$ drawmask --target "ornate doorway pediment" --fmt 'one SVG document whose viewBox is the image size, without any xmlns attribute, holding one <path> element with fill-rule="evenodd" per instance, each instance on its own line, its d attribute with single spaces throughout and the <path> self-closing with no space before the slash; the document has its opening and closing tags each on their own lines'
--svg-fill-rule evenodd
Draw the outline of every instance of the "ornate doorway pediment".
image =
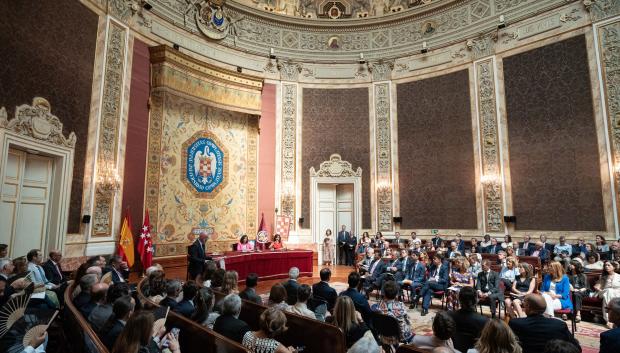
<svg viewBox="0 0 620 353">
<path fill-rule="evenodd" d="M 341 155 L 337 154 L 331 154 L 329 161 L 325 161 L 321 163 L 318 172 L 312 166 L 310 169 L 310 177 L 362 177 L 362 169 L 359 167 L 354 171 L 350 162 L 342 160 Z"/>
</svg>

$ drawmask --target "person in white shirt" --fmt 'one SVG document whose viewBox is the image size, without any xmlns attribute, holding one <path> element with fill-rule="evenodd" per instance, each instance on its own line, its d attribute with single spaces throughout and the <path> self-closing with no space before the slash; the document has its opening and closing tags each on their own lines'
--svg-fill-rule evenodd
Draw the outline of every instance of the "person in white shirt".
<svg viewBox="0 0 620 353">
<path fill-rule="evenodd" d="M 316 319 L 315 313 L 307 308 L 307 301 L 311 294 L 311 287 L 306 284 L 301 284 L 297 290 L 297 301 L 294 305 L 290 306 L 288 310 L 293 313 L 310 318 Z"/>
<path fill-rule="evenodd" d="M 40 266 L 42 262 L 42 255 L 41 251 L 37 249 L 33 249 L 27 253 L 28 266 L 28 270 L 32 273 L 32 278 L 35 285 L 42 284 L 44 285 L 46 289 L 55 289 L 59 287 L 51 282 L 46 277 L 44 269 Z"/>
</svg>

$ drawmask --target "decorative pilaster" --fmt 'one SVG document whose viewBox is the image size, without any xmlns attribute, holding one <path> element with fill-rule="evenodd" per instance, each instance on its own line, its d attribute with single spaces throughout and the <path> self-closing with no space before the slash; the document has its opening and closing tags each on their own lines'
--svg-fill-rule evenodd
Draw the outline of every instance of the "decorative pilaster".
<svg viewBox="0 0 620 353">
<path fill-rule="evenodd" d="M 257 232 L 257 225 L 256 221 L 258 216 L 257 205 L 257 195 L 258 191 L 257 184 L 258 147 L 259 127 L 259 116 L 248 116 L 247 141 L 247 176 L 246 180 L 247 190 L 249 190 L 246 200 L 246 233 L 250 235 L 255 235 Z"/>
<path fill-rule="evenodd" d="M 486 232 L 500 232 L 504 230 L 503 215 L 503 199 L 500 158 L 499 155 L 499 145 L 496 98 L 496 92 L 494 74 L 494 59 L 490 58 L 476 63 L 476 77 L 478 108 L 478 116 L 480 129 L 482 162 L 482 174 L 481 178 L 483 191 L 485 219 L 486 220 L 485 229 Z"/>
<path fill-rule="evenodd" d="M 376 185 L 377 199 L 378 229 L 381 231 L 392 231 L 392 221 L 393 199 L 392 194 L 391 132 L 390 107 L 390 95 L 389 82 L 374 84 L 375 127 L 377 180 Z"/>
<path fill-rule="evenodd" d="M 282 83 L 282 130 L 281 153 L 281 197 L 280 204 L 281 213 L 291 218 L 291 225 L 295 225 L 295 207 L 296 203 L 295 192 L 295 185 L 296 175 L 295 171 L 296 163 L 296 126 L 297 104 L 297 85 L 290 83 Z"/>
<path fill-rule="evenodd" d="M 118 167 L 117 163 L 119 131 L 121 123 L 121 105 L 123 97 L 123 83 L 125 68 L 126 54 L 127 29 L 117 24 L 113 21 L 109 21 L 103 90 L 101 113 L 99 121 L 99 133 L 97 159 L 97 186 L 97 191 L 95 196 L 93 216 L 93 236 L 102 236 L 107 237 L 112 235 L 114 199 L 119 186 L 114 184 L 114 180 L 109 180 L 109 175 L 113 177 Z"/>
</svg>

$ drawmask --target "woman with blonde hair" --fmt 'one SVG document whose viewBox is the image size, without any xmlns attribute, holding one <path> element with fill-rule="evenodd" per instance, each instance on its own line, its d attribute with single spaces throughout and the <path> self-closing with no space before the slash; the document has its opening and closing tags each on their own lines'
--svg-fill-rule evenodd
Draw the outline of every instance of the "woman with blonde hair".
<svg viewBox="0 0 620 353">
<path fill-rule="evenodd" d="M 513 332 L 504 321 L 498 320 L 488 320 L 481 333 L 480 337 L 475 345 L 475 348 L 468 350 L 467 353 L 522 353 L 522 349 L 515 334 Z"/>
<path fill-rule="evenodd" d="M 505 305 L 510 316 L 514 318 L 524 317 L 526 316 L 522 308 L 522 302 L 524 297 L 529 294 L 533 293 L 536 286 L 536 281 L 533 276 L 532 266 L 526 263 L 522 263 L 518 265 L 518 270 L 519 274 L 513 283 L 510 292 L 510 296 L 505 299 Z"/>
<path fill-rule="evenodd" d="M 238 294 L 238 286 L 237 288 L 238 280 L 238 273 L 235 271 L 226 271 L 224 275 L 224 277 L 222 285 L 221 290 L 225 295 L 232 294 Z"/>
<path fill-rule="evenodd" d="M 330 323 L 344 331 L 346 347 L 349 348 L 365 335 L 369 330 L 363 321 L 360 315 L 356 312 L 355 307 L 351 298 L 343 295 L 338 297 L 333 311 L 333 315 L 327 318 L 326 322 Z"/>
<path fill-rule="evenodd" d="M 450 274 L 450 286 L 448 290 L 447 302 L 448 310 L 455 310 L 459 309 L 458 294 L 461 288 L 465 286 L 474 287 L 474 278 L 472 274 L 469 270 L 469 261 L 464 257 L 458 257 L 453 260 L 453 270 Z"/>
<path fill-rule="evenodd" d="M 543 283 L 540 291 L 547 304 L 545 315 L 553 318 L 554 310 L 563 309 L 568 309 L 573 310 L 573 305 L 570 296 L 570 282 L 568 277 L 565 273 L 564 268 L 558 261 L 552 261 L 548 267 L 548 272 L 543 278 Z"/>
<path fill-rule="evenodd" d="M 286 326 L 286 317 L 282 311 L 275 307 L 270 307 L 263 311 L 259 320 L 259 330 L 246 332 L 242 340 L 242 345 L 253 353 L 287 353 L 296 351 L 291 347 L 286 347 L 274 338 L 282 334 L 288 329 Z"/>
</svg>

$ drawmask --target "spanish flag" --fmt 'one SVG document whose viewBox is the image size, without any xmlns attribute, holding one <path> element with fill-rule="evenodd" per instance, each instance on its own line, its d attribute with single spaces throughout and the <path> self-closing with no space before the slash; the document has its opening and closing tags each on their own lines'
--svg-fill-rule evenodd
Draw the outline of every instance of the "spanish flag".
<svg viewBox="0 0 620 353">
<path fill-rule="evenodd" d="M 127 209 L 124 217 L 120 233 L 119 241 L 117 251 L 118 255 L 122 257 L 123 261 L 125 261 L 130 268 L 134 265 L 134 248 L 133 235 L 131 229 L 131 223 L 128 209 Z"/>
</svg>

